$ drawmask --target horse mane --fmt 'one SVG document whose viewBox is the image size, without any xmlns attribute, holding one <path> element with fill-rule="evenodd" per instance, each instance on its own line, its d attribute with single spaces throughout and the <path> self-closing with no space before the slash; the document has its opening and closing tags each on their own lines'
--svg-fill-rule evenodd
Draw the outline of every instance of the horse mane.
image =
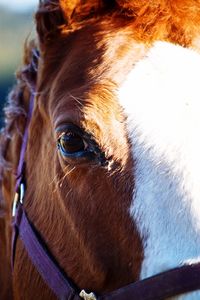
<svg viewBox="0 0 200 300">
<path fill-rule="evenodd" d="M 7 148 L 9 143 L 17 133 L 22 136 L 23 125 L 26 120 L 27 112 L 28 101 L 30 93 L 27 83 L 33 81 L 33 73 L 31 61 L 32 61 L 32 55 L 34 48 L 35 50 L 36 44 L 33 40 L 29 42 L 25 41 L 23 63 L 16 73 L 16 83 L 8 95 L 6 104 L 4 108 L 4 126 L 1 131 L 0 138 L 0 179 L 1 179 L 3 171 L 12 167 L 6 156 Z"/>
</svg>

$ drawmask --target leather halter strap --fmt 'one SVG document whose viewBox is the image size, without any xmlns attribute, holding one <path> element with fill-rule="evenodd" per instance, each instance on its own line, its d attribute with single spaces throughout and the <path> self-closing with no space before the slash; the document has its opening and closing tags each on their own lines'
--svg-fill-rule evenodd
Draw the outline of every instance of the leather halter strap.
<svg viewBox="0 0 200 300">
<path fill-rule="evenodd" d="M 200 289 L 200 263 L 190 265 L 182 266 L 159 274 L 143 280 L 130 284 L 108 294 L 96 296 L 96 300 L 161 300 L 170 297 L 193 291 Z M 48 286 L 54 293 L 58 299 L 67 300 L 80 300 L 79 294 L 80 292 L 77 288 L 73 286 L 71 282 L 64 273 L 63 273 L 53 257 L 47 249 L 41 238 L 39 238 L 36 230 L 30 222 L 25 212 L 21 203 L 17 207 L 17 213 L 15 217 L 15 226 L 19 234 L 19 237 L 23 243 L 30 259 Z"/>
<path fill-rule="evenodd" d="M 21 203 L 20 202 L 17 208 L 17 212 L 15 218 L 15 227 L 19 235 L 20 240 L 22 241 L 25 248 L 32 262 L 46 283 L 51 289 L 54 293 L 59 299 L 81 299 L 79 298 L 74 298 L 77 294 L 74 289 L 69 282 L 69 281 L 64 275 L 60 269 L 56 264 L 54 260 L 39 237 L 28 219 L 26 214 Z"/>
<path fill-rule="evenodd" d="M 82 299 L 89 300 L 131 300 L 161 300 L 170 297 L 193 291 L 200 289 L 200 263 L 199 263 L 178 267 L 143 280 L 130 284 L 110 293 L 96 296 L 85 293 L 85 296 L 80 297 L 79 295 L 80 291 L 74 286 L 69 278 L 62 271 L 55 259 L 47 248 L 45 243 L 42 239 L 34 226 L 30 221 L 23 207 L 24 185 L 24 172 L 25 154 L 27 145 L 29 124 L 31 119 L 34 103 L 34 93 L 32 90 L 29 106 L 29 110 L 20 153 L 20 157 L 17 171 L 16 182 L 16 195 L 14 205 L 13 228 L 12 253 L 12 265 L 14 265 L 14 261 L 17 237 L 18 239 L 18 236 L 23 243 L 31 261 L 48 286 L 59 299 L 66 300 L 78 300 Z"/>
</svg>

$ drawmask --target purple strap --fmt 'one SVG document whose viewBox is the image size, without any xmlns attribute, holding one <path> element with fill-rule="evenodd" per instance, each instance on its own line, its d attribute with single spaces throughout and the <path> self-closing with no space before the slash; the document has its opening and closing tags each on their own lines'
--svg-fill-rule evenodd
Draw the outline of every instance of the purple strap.
<svg viewBox="0 0 200 300">
<path fill-rule="evenodd" d="M 20 185 L 23 179 L 24 173 L 24 168 L 25 156 L 28 139 L 28 134 L 29 126 L 32 115 L 34 104 L 34 100 L 35 94 L 32 90 L 29 102 L 29 108 L 27 116 L 26 124 L 25 129 L 22 140 L 22 144 L 21 147 L 19 160 L 16 174 L 15 193 L 19 194 Z M 16 228 L 13 223 L 12 225 L 13 229 L 12 235 L 12 239 L 11 244 L 12 244 L 11 261 L 11 265 L 12 271 L 14 266 L 15 252 L 16 244 L 18 233 Z M 14 206 L 18 205 L 16 204 L 18 203 L 13 203 Z"/>
<path fill-rule="evenodd" d="M 162 300 L 167 298 L 176 296 L 193 291 L 200 290 L 200 263 L 196 263 L 196 264 L 179 267 L 170 270 L 151 277 L 131 284 L 101 297 L 98 300 L 153 300 Z"/>
<path fill-rule="evenodd" d="M 29 107 L 25 129 L 22 140 L 22 144 L 21 147 L 19 160 L 16 174 L 15 193 L 19 195 L 20 185 L 23 179 L 24 173 L 24 168 L 25 156 L 28 139 L 28 131 L 30 122 L 32 115 L 34 104 L 34 91 L 32 91 L 29 102 Z M 15 253 L 16 243 L 18 235 L 17 229 L 14 224 L 15 222 L 14 220 L 12 226 L 13 227 L 12 238 L 11 244 L 12 244 L 11 261 L 11 265 L 12 271 L 14 266 Z M 16 206 L 15 199 L 13 205 L 14 206 Z"/>
<path fill-rule="evenodd" d="M 26 125 L 25 130 L 23 136 L 22 144 L 21 148 L 19 161 L 17 170 L 16 179 L 15 191 L 18 192 L 21 181 L 22 181 L 24 164 L 25 159 L 26 146 L 27 148 L 28 134 L 29 125 L 31 118 L 32 114 L 34 105 L 34 93 L 32 93 L 30 98 L 29 105 L 29 110 L 28 112 Z"/>
<path fill-rule="evenodd" d="M 50 257 L 43 245 L 36 235 L 25 213 L 21 204 L 19 204 L 15 218 L 15 226 L 19 233 L 19 236 L 22 241 L 29 256 L 32 262 L 46 283 L 51 289 L 54 293 L 59 299 L 74 299 L 75 294 L 75 290 L 70 285 L 68 280 L 64 277 L 62 273 L 57 266 Z M 77 295 L 75 299 L 81 299 Z"/>
<path fill-rule="evenodd" d="M 148 278 L 123 287 L 113 292 L 97 297 L 98 300 L 160 300 L 192 291 L 200 289 L 200 263 L 179 267 Z M 18 230 L 20 239 L 21 239 L 32 262 L 46 283 L 59 299 L 78 300 L 82 299 L 78 295 L 78 293 L 70 284 L 68 279 L 64 277 L 58 266 L 56 265 L 47 251 L 43 243 L 39 240 L 35 231 L 32 227 L 21 204 L 19 204 L 15 220 L 15 226 Z"/>
</svg>

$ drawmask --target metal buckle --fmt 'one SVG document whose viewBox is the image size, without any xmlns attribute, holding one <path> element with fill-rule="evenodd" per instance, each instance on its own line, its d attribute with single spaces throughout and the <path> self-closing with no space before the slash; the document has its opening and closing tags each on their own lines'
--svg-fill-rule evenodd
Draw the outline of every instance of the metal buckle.
<svg viewBox="0 0 200 300">
<path fill-rule="evenodd" d="M 16 214 L 17 207 L 19 202 L 22 204 L 23 204 L 23 202 L 25 191 L 25 187 L 24 183 L 21 183 L 19 187 L 19 192 L 16 192 L 14 197 L 12 209 L 12 216 L 13 218 Z"/>
<path fill-rule="evenodd" d="M 79 296 L 85 300 L 97 300 L 97 299 L 94 293 L 89 293 L 91 294 L 86 293 L 85 290 L 82 290 L 79 295 Z"/>
</svg>

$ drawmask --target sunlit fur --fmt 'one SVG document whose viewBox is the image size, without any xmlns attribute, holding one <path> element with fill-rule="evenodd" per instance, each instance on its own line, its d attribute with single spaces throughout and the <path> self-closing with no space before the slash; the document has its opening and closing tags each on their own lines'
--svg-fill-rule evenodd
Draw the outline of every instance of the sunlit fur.
<svg viewBox="0 0 200 300">
<path fill-rule="evenodd" d="M 147 84 L 134 86 L 131 73 L 138 70 L 139 63 L 144 64 L 144 74 L 149 62 L 152 51 L 159 54 L 159 47 L 154 46 L 155 41 L 159 40 L 198 50 L 198 38 L 200 23 L 200 1 L 183 0 L 175 1 L 127 1 L 123 0 L 101 1 L 86 1 L 49 0 L 41 2 L 36 13 L 36 24 L 38 36 L 35 42 L 26 46 L 24 64 L 17 75 L 18 83 L 9 96 L 9 102 L 5 110 L 5 127 L 1 135 L 1 167 L 3 202 L 0 209 L 6 213 L 0 224 L 1 234 L 0 263 L 7 267 L 0 269 L 0 299 L 56 299 L 35 270 L 22 243 L 18 240 L 12 282 L 9 269 L 10 247 L 10 231 L 11 215 L 10 208 L 14 193 L 15 174 L 19 157 L 20 148 L 30 94 L 28 87 L 29 83 L 36 85 L 35 107 L 30 126 L 28 145 L 26 155 L 26 173 L 27 187 L 24 205 L 28 216 L 42 236 L 50 250 L 64 270 L 78 287 L 100 293 L 113 290 L 141 278 L 156 273 L 156 262 L 151 265 L 152 271 L 147 271 L 145 264 L 148 254 L 145 249 L 147 237 L 142 229 L 152 216 L 143 220 L 135 191 L 142 187 L 142 181 L 137 173 L 140 154 L 132 136 L 128 113 L 136 102 L 126 104 L 126 99 L 122 98 L 124 86 L 132 87 L 127 97 L 138 95 L 138 89 L 146 91 Z M 83 163 L 72 159 L 64 160 L 58 151 L 56 145 L 57 141 L 56 128 L 64 123 L 73 123 L 85 130 L 97 143 L 100 151 L 105 155 L 106 163 L 102 166 L 97 163 Z M 37 81 L 30 76 L 28 67 L 31 59 L 31 50 L 37 46 L 41 52 Z M 161 43 L 167 54 L 171 53 L 169 44 Z M 149 108 L 143 107 L 146 116 L 152 112 L 150 101 Z M 172 266 L 165 264 L 163 270 Z M 167 127 L 170 116 L 166 119 Z M 168 193 L 164 188 L 163 193 Z"/>
<path fill-rule="evenodd" d="M 138 230 L 145 241 L 144 258 L 140 275 L 141 280 L 161 272 L 181 265 L 200 261 L 200 247 L 199 243 L 200 235 L 200 210 L 199 195 L 200 191 L 199 160 L 200 142 L 198 135 L 200 129 L 199 114 L 200 110 L 199 95 L 199 82 L 200 56 L 192 50 L 168 43 L 160 42 L 155 44 L 147 54 L 146 58 L 138 63 L 128 76 L 126 80 L 119 90 L 119 99 L 128 117 L 127 122 L 129 135 L 132 140 L 132 148 L 135 165 L 134 173 L 135 179 L 135 190 L 130 211 L 131 215 L 136 222 Z M 183 299 L 199 299 L 200 294 L 194 293 Z M 134 96 L 131 92 L 134 85 Z"/>
</svg>

